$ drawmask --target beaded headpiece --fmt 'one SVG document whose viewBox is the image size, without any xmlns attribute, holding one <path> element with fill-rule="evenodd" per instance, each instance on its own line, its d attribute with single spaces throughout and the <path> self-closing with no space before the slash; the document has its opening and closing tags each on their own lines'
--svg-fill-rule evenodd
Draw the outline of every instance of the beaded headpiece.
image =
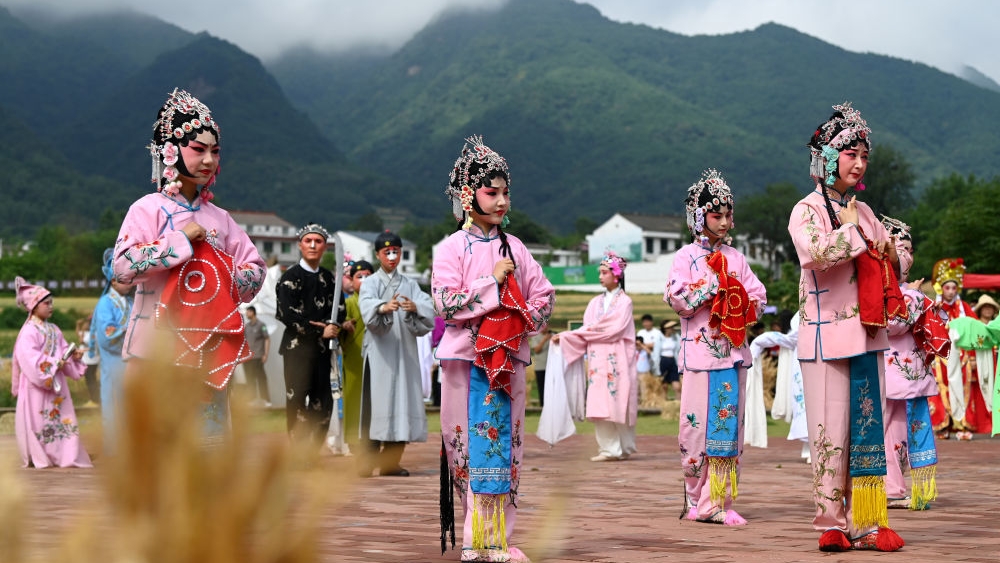
<svg viewBox="0 0 1000 563">
<path fill-rule="evenodd" d="M 608 249 L 605 252 L 600 263 L 601 266 L 605 266 L 614 274 L 616 278 L 620 280 L 623 278 L 624 272 L 627 266 L 627 261 L 622 257 L 618 255 L 612 250 Z"/>
<path fill-rule="evenodd" d="M 881 222 L 888 232 L 890 236 L 894 237 L 899 240 L 912 240 L 910 234 L 910 226 L 895 218 L 884 215 L 883 214 Z"/>
<path fill-rule="evenodd" d="M 450 175 L 450 181 L 445 193 L 451 199 L 453 207 L 453 214 L 457 222 L 466 219 L 463 228 L 471 227 L 471 215 L 475 193 L 487 180 L 492 172 L 501 172 L 505 177 L 509 186 L 511 181 L 508 166 L 506 160 L 496 152 L 484 144 L 482 136 L 476 135 L 467 138 L 463 146 L 460 157 L 456 160 Z M 506 227 L 509 221 L 505 214 L 501 227 Z"/>
<path fill-rule="evenodd" d="M 301 241 L 307 234 L 319 234 L 326 242 L 330 237 L 328 231 L 322 226 L 316 223 L 310 223 L 299 229 L 296 235 L 297 240 Z"/>
<path fill-rule="evenodd" d="M 734 201 L 731 190 L 717 170 L 709 169 L 703 172 L 701 180 L 689 187 L 685 201 L 686 218 L 687 224 L 692 234 L 696 237 L 707 239 L 702 233 L 705 227 L 704 220 L 705 214 L 724 205 L 729 207 L 732 213 Z M 732 239 L 728 234 L 724 241 L 727 245 L 731 243 Z"/>
<path fill-rule="evenodd" d="M 943 285 L 948 282 L 955 282 L 960 290 L 962 290 L 964 274 L 966 269 L 962 258 L 948 258 L 939 260 L 933 267 L 934 285 L 934 289 L 940 297 Z"/>
<path fill-rule="evenodd" d="M 860 139 L 870 150 L 871 146 L 870 136 L 871 130 L 858 110 L 854 109 L 848 100 L 842 104 L 833 106 L 834 114 L 824 123 L 817 128 L 808 144 L 811 153 L 810 176 L 818 180 L 823 180 L 828 187 L 835 183 L 840 151 L 855 145 Z M 855 189 L 864 190 L 864 186 L 860 181 Z"/>
<path fill-rule="evenodd" d="M 41 286 L 28 283 L 24 278 L 17 276 L 15 279 L 15 284 L 16 304 L 29 313 L 29 316 L 38 304 L 52 294 L 49 290 Z"/>
<path fill-rule="evenodd" d="M 897 219 L 882 214 L 881 224 L 886 228 L 889 235 L 899 241 L 906 240 L 911 241 L 912 246 L 912 239 L 910 233 L 910 226 Z M 901 269 L 899 279 L 900 282 L 908 280 L 909 268 L 903 269 L 903 262 L 899 261 Z"/>
<path fill-rule="evenodd" d="M 220 128 L 211 115 L 209 108 L 188 92 L 175 88 L 158 113 L 157 119 L 153 125 L 153 138 L 149 146 L 152 162 L 152 175 L 151 180 L 157 187 L 157 191 L 163 191 L 172 196 L 177 194 L 181 185 L 177 165 L 179 161 L 179 147 L 183 142 L 192 140 L 201 132 L 207 130 L 212 131 L 218 141 L 221 137 Z M 214 184 L 221 166 L 201 190 L 201 198 L 210 202 L 214 197 L 209 188 Z"/>
</svg>

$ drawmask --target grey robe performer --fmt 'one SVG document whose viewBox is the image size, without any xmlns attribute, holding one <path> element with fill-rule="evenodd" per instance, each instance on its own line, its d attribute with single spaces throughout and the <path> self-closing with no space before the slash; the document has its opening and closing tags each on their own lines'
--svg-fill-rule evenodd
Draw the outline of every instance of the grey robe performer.
<svg viewBox="0 0 1000 563">
<path fill-rule="evenodd" d="M 417 338 L 433 330 L 435 313 L 431 297 L 413 280 L 396 271 L 401 253 L 402 242 L 399 235 L 386 231 L 376 239 L 375 246 L 381 269 L 366 280 L 359 293 L 359 304 L 366 331 L 363 347 L 364 375 L 361 421 L 361 438 L 370 440 L 360 462 L 359 475 L 369 477 L 375 465 L 379 466 L 381 475 L 405 476 L 410 473 L 399 465 L 406 442 L 426 442 L 427 426 L 417 343 Z"/>
</svg>

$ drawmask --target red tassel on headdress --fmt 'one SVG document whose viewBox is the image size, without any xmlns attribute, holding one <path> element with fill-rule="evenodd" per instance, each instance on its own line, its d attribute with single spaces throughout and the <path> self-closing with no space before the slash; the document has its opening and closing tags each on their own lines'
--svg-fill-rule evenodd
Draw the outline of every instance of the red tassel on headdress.
<svg viewBox="0 0 1000 563">
<path fill-rule="evenodd" d="M 510 379 L 514 372 L 511 355 L 517 352 L 526 335 L 534 330 L 535 326 L 528 311 L 525 301 L 513 276 L 508 275 L 500 291 L 500 307 L 487 314 L 480 326 L 475 345 L 476 357 L 473 364 L 483 369 L 488 377 L 491 390 L 503 390 L 509 397 L 511 392 Z"/>
<path fill-rule="evenodd" d="M 738 279 L 729 275 L 727 260 L 721 251 L 715 251 L 708 259 L 707 264 L 718 276 L 719 288 L 713 301 L 709 323 L 709 327 L 717 330 L 728 339 L 734 347 L 741 347 L 746 340 L 747 328 L 757 322 L 757 311 L 751 302 L 745 289 Z"/>
</svg>

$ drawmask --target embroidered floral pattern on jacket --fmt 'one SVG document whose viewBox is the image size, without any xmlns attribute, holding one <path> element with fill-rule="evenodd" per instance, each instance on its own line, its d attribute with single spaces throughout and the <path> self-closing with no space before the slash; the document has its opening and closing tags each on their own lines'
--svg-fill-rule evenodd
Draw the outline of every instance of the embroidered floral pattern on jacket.
<svg viewBox="0 0 1000 563">
<path fill-rule="evenodd" d="M 802 217 L 806 223 L 805 230 L 809 238 L 808 252 L 811 258 L 816 265 L 816 269 L 823 271 L 844 261 L 852 260 L 852 248 L 849 238 L 842 232 L 837 232 L 833 241 L 827 240 L 825 227 L 817 224 L 818 220 L 815 213 L 810 207 L 805 207 Z"/>
<path fill-rule="evenodd" d="M 157 266 L 168 267 L 170 266 L 169 258 L 179 258 L 172 246 L 164 249 L 160 249 L 161 240 L 155 240 L 151 242 L 137 244 L 133 247 L 138 251 L 140 255 L 138 259 L 132 255 L 131 249 L 125 252 L 125 257 L 130 263 L 130 270 L 134 270 L 137 273 L 143 273 L 151 267 Z"/>
<path fill-rule="evenodd" d="M 719 359 L 726 358 L 730 356 L 732 348 L 731 344 L 727 338 L 715 338 L 715 336 L 709 333 L 707 327 L 702 326 L 694 339 L 695 344 L 705 345 L 711 357 Z"/>
<path fill-rule="evenodd" d="M 473 294 L 463 291 L 452 290 L 446 287 L 442 287 L 438 292 L 439 298 L 441 305 L 439 311 L 443 316 L 445 320 L 452 320 L 458 312 L 464 310 L 473 311 L 483 303 L 478 293 Z"/>
</svg>

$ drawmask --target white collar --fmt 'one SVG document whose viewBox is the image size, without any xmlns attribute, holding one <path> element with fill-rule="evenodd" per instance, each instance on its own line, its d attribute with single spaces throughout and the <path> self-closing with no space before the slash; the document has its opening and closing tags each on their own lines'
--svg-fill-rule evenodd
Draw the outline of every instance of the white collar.
<svg viewBox="0 0 1000 563">
<path fill-rule="evenodd" d="M 319 273 L 319 267 L 315 268 L 311 267 L 304 259 L 305 258 L 300 258 L 299 265 L 304 269 L 309 272 L 314 273 Z"/>
</svg>

